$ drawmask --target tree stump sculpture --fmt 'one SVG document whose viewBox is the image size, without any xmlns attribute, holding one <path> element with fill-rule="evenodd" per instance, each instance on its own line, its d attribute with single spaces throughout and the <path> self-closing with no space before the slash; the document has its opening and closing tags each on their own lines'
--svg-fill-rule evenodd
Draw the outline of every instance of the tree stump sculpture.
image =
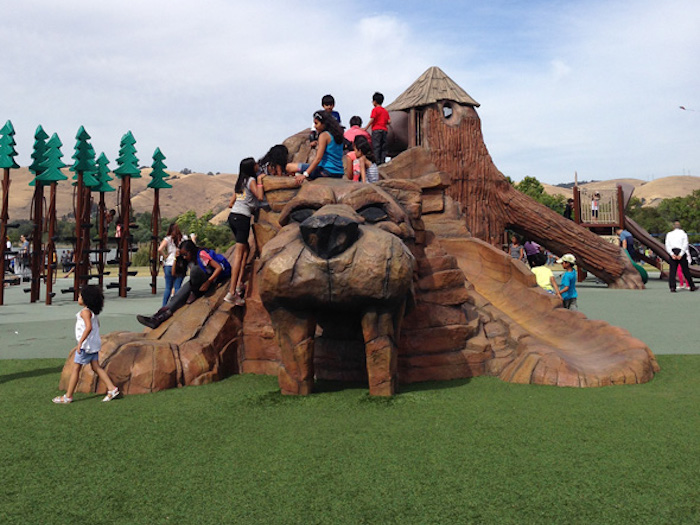
<svg viewBox="0 0 700 525">
<path fill-rule="evenodd" d="M 472 235 L 495 246 L 500 246 L 505 229 L 509 229 L 535 241 L 556 254 L 573 253 L 583 269 L 589 271 L 614 288 L 643 288 L 641 277 L 618 247 L 603 240 L 514 189 L 502 173 L 498 170 L 489 154 L 482 135 L 480 120 L 475 109 L 480 105 L 437 67 L 432 67 L 386 108 L 392 112 L 409 114 L 408 119 L 391 119 L 405 123 L 407 129 L 399 130 L 398 135 L 407 137 L 407 147 L 416 147 L 427 152 L 430 160 L 440 171 L 450 174 L 452 181 L 446 194 L 461 205 L 467 228 Z M 391 177 L 405 171 L 406 166 L 393 166 Z M 408 158 L 403 161 L 409 165 L 414 161 Z"/>
</svg>

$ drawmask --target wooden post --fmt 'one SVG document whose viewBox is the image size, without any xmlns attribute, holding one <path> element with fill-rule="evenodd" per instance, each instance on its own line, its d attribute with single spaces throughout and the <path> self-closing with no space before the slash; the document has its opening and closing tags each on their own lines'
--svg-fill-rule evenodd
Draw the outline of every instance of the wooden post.
<svg viewBox="0 0 700 525">
<path fill-rule="evenodd" d="M 10 175 L 10 169 L 5 167 L 3 176 L 2 185 L 3 196 L 2 207 L 0 218 L 0 234 L 2 245 L 2 256 L 0 259 L 0 273 L 2 274 L 3 284 L 0 288 L 0 305 L 4 305 L 4 283 L 5 273 L 6 253 L 7 226 L 9 219 L 9 197 Z"/>
<path fill-rule="evenodd" d="M 576 224 L 580 224 L 581 222 L 580 205 L 581 207 L 580 191 L 577 185 L 573 187 L 574 210 L 574 220 Z"/>
<path fill-rule="evenodd" d="M 33 219 L 34 225 L 32 238 L 31 271 L 30 296 L 30 303 L 38 301 L 40 293 L 40 282 L 42 273 L 43 259 L 42 243 L 43 227 L 43 186 L 40 181 L 36 181 L 33 206 L 34 210 Z"/>
<path fill-rule="evenodd" d="M 51 305 L 53 294 L 54 259 L 56 253 L 55 246 L 56 212 L 56 198 L 57 182 L 53 181 L 50 187 L 50 201 L 48 213 L 48 231 L 47 254 L 47 261 L 46 292 L 45 305 Z M 56 265 L 58 265 L 58 260 L 56 256 Z"/>
<path fill-rule="evenodd" d="M 98 280 L 100 288 L 104 289 L 104 270 L 105 266 L 104 255 L 104 251 L 106 247 L 106 238 L 107 232 L 105 226 L 106 213 L 105 196 L 104 192 L 100 191 L 100 197 L 98 209 L 98 234 L 99 240 L 98 247 L 99 245 L 98 264 Z"/>
<path fill-rule="evenodd" d="M 617 226 L 620 228 L 624 228 L 624 218 L 625 212 L 623 191 L 621 186 L 617 184 L 617 195 L 618 217 Z"/>
<path fill-rule="evenodd" d="M 119 297 L 127 297 L 127 282 L 130 252 L 130 231 L 129 227 L 130 219 L 130 182 L 131 178 L 127 175 L 122 178 L 121 211 L 121 217 L 122 221 L 121 230 L 121 237 L 119 241 L 121 249 L 119 268 Z"/>
<path fill-rule="evenodd" d="M 160 220 L 159 213 L 159 189 L 154 187 L 154 201 L 152 213 L 152 235 L 150 255 L 151 277 L 152 277 L 151 286 L 152 294 L 155 295 L 157 290 L 157 278 L 159 266 L 158 249 L 159 224 Z"/>
<path fill-rule="evenodd" d="M 74 276 L 73 297 L 77 302 L 80 291 L 80 282 L 79 275 L 83 270 L 82 266 L 83 244 L 82 228 L 83 208 L 83 191 L 84 187 L 83 176 L 83 171 L 77 171 L 77 184 L 75 188 L 75 207 L 74 211 L 76 224 L 75 229 L 75 235 L 76 239 L 75 243 L 74 260 Z"/>
<path fill-rule="evenodd" d="M 417 145 L 416 136 L 417 131 L 416 128 L 416 109 L 412 107 L 409 111 L 408 132 L 408 148 L 415 147 Z"/>
</svg>

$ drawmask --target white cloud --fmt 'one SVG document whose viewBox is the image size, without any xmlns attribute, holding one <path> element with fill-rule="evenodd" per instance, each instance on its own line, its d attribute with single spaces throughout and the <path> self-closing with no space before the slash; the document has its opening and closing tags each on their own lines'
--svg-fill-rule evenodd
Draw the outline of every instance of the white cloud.
<svg viewBox="0 0 700 525">
<path fill-rule="evenodd" d="M 156 145 L 166 154 L 169 168 L 235 172 L 241 157 L 262 155 L 272 145 L 307 126 L 324 93 L 332 93 L 345 122 L 355 113 L 367 120 L 372 92 L 382 91 L 390 103 L 428 67 L 437 64 L 479 102 L 486 143 L 499 169 L 517 180 L 530 174 L 550 183 L 570 179 L 576 169 L 583 178 L 666 176 L 688 170 L 700 176 L 700 152 L 697 147 L 700 113 L 682 112 L 677 106 L 700 107 L 697 99 L 700 4 L 686 0 L 671 0 L 662 7 L 648 0 L 523 4 L 499 3 L 482 10 L 456 1 L 437 10 L 429 4 L 397 4 L 397 11 L 381 10 L 369 3 L 216 1 L 69 0 L 13 2 L 0 21 L 4 83 L 0 106 L 0 120 L 13 120 L 21 163 L 28 165 L 35 127 L 41 123 L 49 133 L 58 132 L 64 143 L 64 161 L 71 157 L 75 133 L 81 124 L 92 134 L 95 148 L 115 160 L 121 134 L 131 129 L 143 164 L 149 164 Z"/>
</svg>

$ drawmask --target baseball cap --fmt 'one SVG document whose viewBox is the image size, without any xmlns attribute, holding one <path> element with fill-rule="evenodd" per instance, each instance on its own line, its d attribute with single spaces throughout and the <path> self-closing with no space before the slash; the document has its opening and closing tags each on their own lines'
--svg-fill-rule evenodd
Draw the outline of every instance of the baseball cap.
<svg viewBox="0 0 700 525">
<path fill-rule="evenodd" d="M 574 255 L 567 253 L 560 258 L 556 260 L 556 263 L 560 264 L 565 261 L 571 264 L 576 264 L 576 260 Z"/>
</svg>

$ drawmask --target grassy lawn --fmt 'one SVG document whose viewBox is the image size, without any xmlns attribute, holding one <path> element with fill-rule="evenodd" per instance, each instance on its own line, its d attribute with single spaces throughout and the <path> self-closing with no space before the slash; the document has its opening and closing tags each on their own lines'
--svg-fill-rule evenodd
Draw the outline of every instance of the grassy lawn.
<svg viewBox="0 0 700 525">
<path fill-rule="evenodd" d="M 53 406 L 62 359 L 0 360 L 0 523 L 105 523 L 277 523 L 281 524 L 544 523 L 700 523 L 700 381 L 700 356 L 658 356 L 662 370 L 650 384 L 596 389 L 573 389 L 509 384 L 490 378 L 407 386 L 393 399 L 369 398 L 364 387 L 322 383 L 317 394 L 304 398 L 281 397 L 274 376 L 236 376 L 219 383 L 121 399 L 107 404 L 94 395 L 78 395 L 72 405 Z"/>
</svg>

